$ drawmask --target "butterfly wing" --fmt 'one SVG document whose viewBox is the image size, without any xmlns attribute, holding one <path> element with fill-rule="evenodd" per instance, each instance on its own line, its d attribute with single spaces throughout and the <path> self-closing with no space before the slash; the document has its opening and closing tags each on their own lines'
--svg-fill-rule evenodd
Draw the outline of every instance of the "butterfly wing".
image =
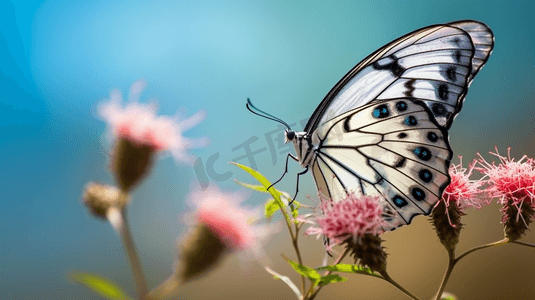
<svg viewBox="0 0 535 300">
<path fill-rule="evenodd" d="M 447 133 L 436 121 L 425 104 L 404 99 L 377 101 L 343 114 L 321 125 L 314 133 L 312 142 L 317 145 L 316 156 L 312 164 L 312 170 L 318 190 L 323 197 L 336 201 L 343 199 L 351 192 L 381 196 L 385 214 L 384 219 L 388 222 L 387 231 L 409 223 L 414 216 L 422 214 L 429 214 L 445 187 L 449 184 L 448 169 L 452 151 L 447 140 Z"/>
<path fill-rule="evenodd" d="M 331 90 L 317 108 L 305 127 L 305 131 L 311 133 L 321 124 L 347 111 L 381 98 L 408 97 L 422 101 L 429 107 L 438 123 L 447 129 L 451 126 L 451 122 L 460 109 L 470 83 L 473 78 L 487 60 L 493 48 L 493 33 L 485 24 L 474 21 L 460 21 L 447 24 L 429 26 L 410 33 L 390 43 L 373 53 L 358 64 L 343 77 Z"/>
<path fill-rule="evenodd" d="M 410 222 L 414 216 L 429 213 L 440 198 L 444 189 L 449 183 L 448 169 L 452 153 L 448 140 L 447 130 L 461 107 L 470 82 L 486 61 L 491 52 L 493 44 L 493 34 L 486 25 L 473 21 L 461 21 L 448 24 L 431 26 L 413 32 L 400 38 L 381 48 L 359 63 L 335 85 L 318 107 L 304 129 L 312 136 L 316 156 L 311 163 L 314 178 L 319 191 L 323 196 L 337 201 L 352 191 L 382 196 L 389 230 Z"/>
</svg>

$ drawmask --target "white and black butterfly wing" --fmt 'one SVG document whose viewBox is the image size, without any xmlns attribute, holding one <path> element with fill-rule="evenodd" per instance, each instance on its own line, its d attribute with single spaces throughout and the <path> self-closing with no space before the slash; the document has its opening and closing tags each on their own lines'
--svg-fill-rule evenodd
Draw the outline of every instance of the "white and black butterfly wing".
<svg viewBox="0 0 535 300">
<path fill-rule="evenodd" d="M 401 99 L 395 100 L 377 101 L 346 113 L 321 125 L 314 133 L 312 143 L 319 145 L 312 167 L 313 174 L 319 191 L 323 197 L 337 201 L 346 197 L 348 193 L 354 192 L 367 195 L 378 195 L 383 199 L 382 203 L 385 209 L 385 219 L 388 223 L 387 230 L 409 223 L 414 216 L 429 213 L 449 181 L 447 173 L 452 152 L 447 140 L 447 132 L 437 124 L 425 104 Z"/>
<path fill-rule="evenodd" d="M 327 95 L 306 125 L 305 130 L 312 136 L 316 156 L 311 165 L 318 190 L 325 196 L 337 201 L 353 190 L 366 194 L 381 195 L 384 199 L 384 204 L 391 229 L 410 222 L 415 215 L 428 214 L 449 182 L 448 169 L 452 153 L 448 140 L 447 130 L 461 107 L 471 80 L 487 60 L 493 45 L 493 34 L 486 25 L 473 21 L 461 21 L 449 24 L 431 26 L 413 32 L 381 48 L 353 68 Z"/>
<path fill-rule="evenodd" d="M 379 49 L 357 65 L 341 79 L 322 101 L 305 127 L 305 132 L 311 132 L 319 125 L 343 113 L 381 98 L 408 97 L 423 101 L 430 108 L 438 123 L 448 129 L 454 117 L 460 109 L 469 84 L 475 75 L 487 60 L 493 45 L 493 34 L 486 25 L 473 21 L 461 21 L 448 24 L 430 26 L 408 34 Z"/>
<path fill-rule="evenodd" d="M 463 30 L 469 34 L 474 45 L 475 51 L 474 55 L 472 59 L 472 69 L 469 76 L 468 80 L 468 84 L 470 84 L 474 77 L 487 61 L 491 53 L 494 46 L 494 37 L 491 30 L 484 24 L 479 22 L 471 21 L 461 21 L 449 23 L 449 25 L 459 28 Z"/>
</svg>

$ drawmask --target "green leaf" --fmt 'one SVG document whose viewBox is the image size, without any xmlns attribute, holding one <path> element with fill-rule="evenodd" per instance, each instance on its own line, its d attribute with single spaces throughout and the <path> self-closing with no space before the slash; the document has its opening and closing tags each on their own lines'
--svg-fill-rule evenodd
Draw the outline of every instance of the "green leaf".
<svg viewBox="0 0 535 300">
<path fill-rule="evenodd" d="M 229 162 L 237 166 L 248 173 L 256 179 L 267 189 L 271 184 L 263 175 L 249 167 L 244 165 L 239 164 L 234 162 Z M 274 187 L 270 187 L 268 191 L 272 196 L 280 207 L 284 207 L 285 206 L 281 200 L 280 198 L 281 196 L 280 192 L 275 189 Z"/>
<path fill-rule="evenodd" d="M 375 273 L 368 268 L 357 265 L 347 264 L 336 264 L 338 265 L 326 266 L 317 268 L 314 270 L 320 271 L 324 270 L 348 273 L 353 273 L 369 275 L 375 276 L 381 278 L 383 277 L 376 273 Z"/>
<path fill-rule="evenodd" d="M 269 193 L 263 185 L 255 185 L 242 182 L 235 180 L 236 183 L 246 188 L 247 188 L 261 192 L 262 192 Z"/>
<path fill-rule="evenodd" d="M 286 276 L 281 275 L 276 272 L 272 270 L 268 267 L 266 266 L 265 268 L 267 272 L 268 272 L 274 276 L 276 278 L 274 279 L 279 279 L 286 283 L 294 292 L 297 295 L 298 299 L 302 299 L 302 297 L 301 293 L 295 284 Z"/>
<path fill-rule="evenodd" d="M 298 213 L 299 213 L 297 209 L 292 209 L 292 214 L 293 218 L 297 218 L 298 217 Z"/>
<path fill-rule="evenodd" d="M 319 283 L 319 285 L 326 285 L 330 283 L 334 283 L 343 282 L 347 281 L 347 278 L 342 277 L 336 274 L 333 274 L 329 275 L 321 277 L 321 279 Z"/>
<path fill-rule="evenodd" d="M 295 262 L 288 259 L 287 260 L 294 270 L 298 273 L 308 278 L 314 282 L 316 284 L 317 284 L 321 281 L 322 277 L 316 270 L 299 264 Z"/>
<path fill-rule="evenodd" d="M 67 276 L 69 278 L 77 283 L 82 285 L 103 297 L 111 300 L 130 299 L 124 291 L 116 284 L 108 279 L 91 273 L 74 272 Z"/>
<path fill-rule="evenodd" d="M 273 198 L 271 199 L 270 199 L 266 202 L 265 207 L 264 213 L 266 217 L 266 218 L 270 218 L 275 212 L 279 210 L 280 207 L 279 206 Z"/>
</svg>

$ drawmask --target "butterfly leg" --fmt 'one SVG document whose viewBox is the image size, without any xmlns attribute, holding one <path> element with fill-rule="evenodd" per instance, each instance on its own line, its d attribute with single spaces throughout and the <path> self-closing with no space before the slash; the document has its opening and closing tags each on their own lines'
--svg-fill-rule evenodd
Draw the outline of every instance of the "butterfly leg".
<svg viewBox="0 0 535 300">
<path fill-rule="evenodd" d="M 287 173 L 289 158 L 291 158 L 296 161 L 298 161 L 298 158 L 293 155 L 294 154 L 289 153 L 286 158 L 285 169 L 284 173 L 282 175 L 279 179 L 270 185 L 266 190 L 267 190 L 282 180 L 286 173 Z"/>
<path fill-rule="evenodd" d="M 297 179 L 296 192 L 292 200 L 289 204 L 291 204 L 295 199 L 298 193 L 299 189 L 299 180 L 300 176 L 308 172 L 308 166 L 307 166 L 304 171 L 301 172 L 297 174 Z"/>
</svg>

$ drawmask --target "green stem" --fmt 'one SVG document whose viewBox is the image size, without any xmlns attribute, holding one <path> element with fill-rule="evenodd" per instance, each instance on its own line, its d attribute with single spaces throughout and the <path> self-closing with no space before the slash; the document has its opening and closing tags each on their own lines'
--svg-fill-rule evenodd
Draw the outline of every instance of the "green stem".
<svg viewBox="0 0 535 300">
<path fill-rule="evenodd" d="M 305 297 L 305 299 L 313 300 L 317 295 L 324 285 L 319 285 L 316 291 L 313 291 L 314 285 L 311 285 L 311 287 L 308 292 L 307 295 L 310 295 L 310 298 Z M 336 265 L 340 263 L 343 259 L 349 253 L 349 249 L 347 247 L 344 251 L 333 264 L 334 265 Z M 327 276 L 331 274 L 334 271 L 330 270 L 329 270 L 322 276 Z"/>
<path fill-rule="evenodd" d="M 449 261 L 448 268 L 445 274 L 441 284 L 438 292 L 437 292 L 435 300 L 440 300 L 443 292 L 455 265 L 463 258 L 467 256 L 467 255 L 476 251 L 488 248 L 495 246 L 503 245 L 510 242 L 506 237 L 505 239 L 495 242 L 475 247 L 467 251 L 455 258 L 454 250 L 448 251 L 449 257 Z"/>
<path fill-rule="evenodd" d="M 147 285 L 145 279 L 140 261 L 136 251 L 133 239 L 131 235 L 126 217 L 126 209 L 120 210 L 120 215 L 122 219 L 123 226 L 119 226 L 119 233 L 122 239 L 124 247 L 132 269 L 134 279 L 136 286 L 140 299 L 144 299 L 148 291 Z"/>
<path fill-rule="evenodd" d="M 293 241 L 296 237 L 297 235 L 297 231 L 294 236 L 294 232 L 292 231 L 291 224 L 293 222 L 288 212 L 285 208 L 287 207 L 291 210 L 290 206 L 286 206 L 280 197 L 285 197 L 284 195 L 280 194 L 278 201 L 275 201 L 279 204 L 279 208 L 284 217 L 290 234 Z M 287 200 L 291 200 L 289 199 L 287 198 Z M 276 200 L 278 199 L 273 198 Z M 272 187 L 271 187 L 271 188 L 275 189 Z"/>
<path fill-rule="evenodd" d="M 506 237 L 505 239 L 495 242 L 487 244 L 472 248 L 473 249 L 468 250 L 459 256 L 455 259 L 455 263 L 456 263 L 463 258 L 469 254 L 478 250 L 479 250 L 495 246 L 503 245 L 509 242 L 509 241 Z"/>
<path fill-rule="evenodd" d="M 449 261 L 447 270 L 444 276 L 438 291 L 436 295 L 435 300 L 440 300 L 445 289 L 447 283 L 450 277 L 454 267 L 457 261 L 456 262 L 455 255 L 455 250 L 449 250 L 448 253 Z"/>
<path fill-rule="evenodd" d="M 300 228 L 297 223 L 296 225 L 294 222 L 295 228 L 295 235 L 296 236 L 292 237 L 292 243 L 297 256 L 298 262 L 301 265 L 303 265 L 303 263 L 302 259 L 298 245 L 298 233 Z M 301 275 L 301 291 L 304 296 L 305 290 L 305 286 L 306 284 L 304 275 Z"/>
<path fill-rule="evenodd" d="M 382 279 L 390 283 L 400 290 L 413 299 L 418 300 L 420 299 L 414 295 L 407 290 L 391 278 L 389 274 L 386 271 L 386 270 L 381 273 L 382 277 Z"/>
</svg>

